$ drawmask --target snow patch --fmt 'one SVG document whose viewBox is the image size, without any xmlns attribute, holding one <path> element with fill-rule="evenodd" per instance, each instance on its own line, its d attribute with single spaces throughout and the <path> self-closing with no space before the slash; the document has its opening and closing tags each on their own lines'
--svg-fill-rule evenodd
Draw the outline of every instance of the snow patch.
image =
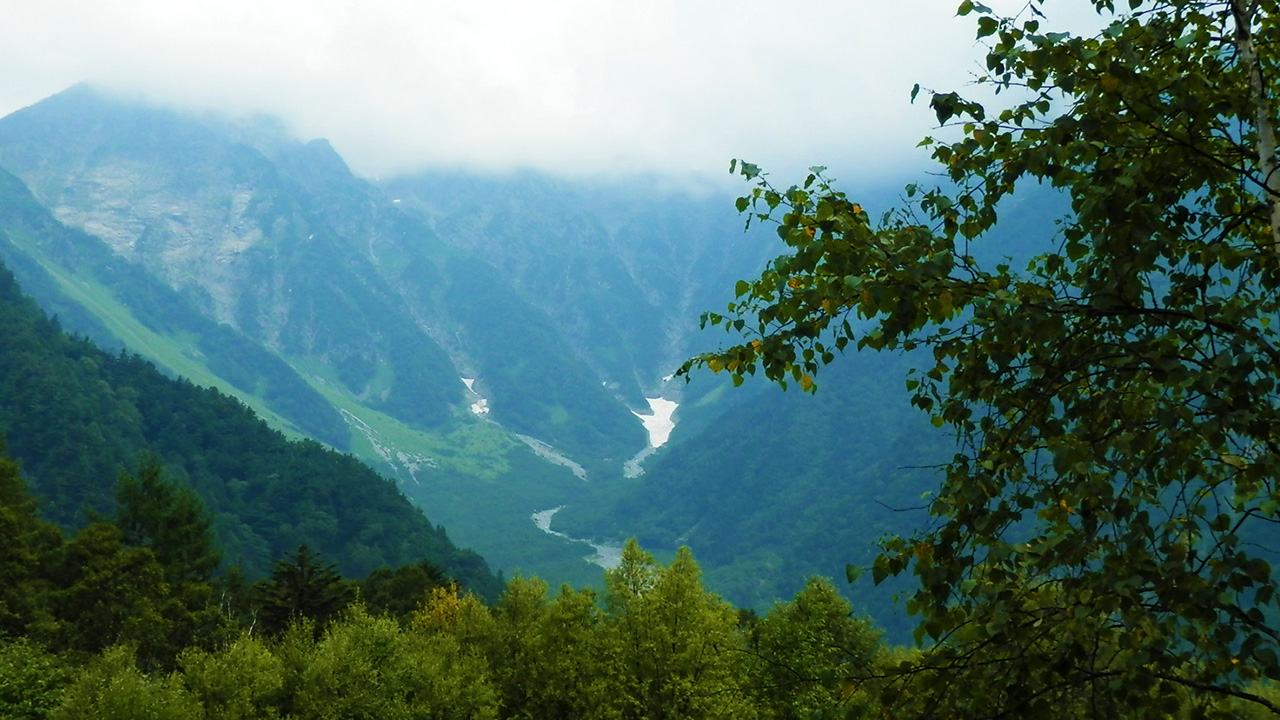
<svg viewBox="0 0 1280 720">
<path fill-rule="evenodd" d="M 679 405 L 676 401 L 659 398 L 646 398 L 652 412 L 648 415 L 632 411 L 641 421 L 649 435 L 649 445 L 623 464 L 623 475 L 627 478 L 634 478 L 643 474 L 643 462 L 659 448 L 667 442 L 675 425 L 674 414 Z"/>
<path fill-rule="evenodd" d="M 646 398 L 652 412 L 648 415 L 632 411 L 641 421 L 649 435 L 649 446 L 653 448 L 659 448 L 667 442 L 675 426 L 674 413 L 678 407 L 678 402 L 659 398 Z"/>
<path fill-rule="evenodd" d="M 472 413 L 476 415 L 487 415 L 490 411 L 489 404 L 487 399 L 479 395 L 474 386 L 476 379 L 470 378 L 460 377 L 460 380 L 466 385 L 468 392 L 473 396 L 473 401 L 469 406 Z"/>
</svg>

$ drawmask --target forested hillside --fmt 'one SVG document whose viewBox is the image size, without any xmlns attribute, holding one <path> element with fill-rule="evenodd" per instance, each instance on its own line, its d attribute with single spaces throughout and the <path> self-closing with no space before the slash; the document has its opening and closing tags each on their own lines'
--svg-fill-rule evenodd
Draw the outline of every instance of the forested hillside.
<svg viewBox="0 0 1280 720">
<path fill-rule="evenodd" d="M 183 577 L 172 553 L 130 543 L 119 525 L 100 521 L 67 541 L 36 518 L 11 463 L 0 458 L 0 526 L 14 541 L 0 550 L 0 719 L 196 720 L 286 717 L 304 720 L 357 717 L 480 720 L 539 718 L 786 720 L 816 717 L 935 717 L 959 710 L 928 679 L 903 672 L 928 652 L 886 646 L 870 623 L 857 617 L 828 581 L 813 578 L 791 599 L 760 615 L 738 610 L 703 588 L 698 565 L 684 548 L 665 566 L 630 542 L 616 568 L 605 573 L 602 593 L 565 587 L 554 593 L 537 578 L 514 578 L 493 607 L 431 576 L 426 566 L 403 567 L 353 583 L 342 579 L 304 548 L 275 565 L 269 579 L 249 589 L 219 582 L 220 598 L 204 577 L 187 575 L 173 592 L 163 580 Z M 1209 712 L 1254 719 L 1248 700 L 1191 694 L 1162 699 L 1160 707 L 1176 717 Z M 1257 682 L 1247 687 L 1253 697 L 1276 697 L 1275 688 Z M 1085 707 L 1086 698 L 1072 698 L 1069 704 Z M 183 545 L 201 548 L 198 536 Z"/>
<path fill-rule="evenodd" d="M 289 441 L 236 400 L 216 391 L 163 376 L 149 363 L 131 355 L 105 353 L 83 338 L 69 337 L 25 296 L 7 269 L 0 269 L 0 432 L 42 504 L 42 515 L 70 530 L 86 524 L 89 512 L 111 513 L 114 483 L 121 470 L 132 471 L 145 453 L 151 453 L 174 479 L 195 491 L 209 511 L 226 561 L 256 578 L 275 561 L 304 542 L 337 562 L 344 573 L 360 577 L 375 569 L 429 559 L 484 596 L 496 596 L 497 582 L 480 556 L 459 549 L 389 482 L 355 460 L 310 441 Z"/>
<path fill-rule="evenodd" d="M 922 360 L 917 357 L 870 358 L 851 355 L 825 377 L 823 391 L 811 397 L 793 388 L 786 392 L 772 388 L 720 415 L 703 430 L 680 441 L 652 462 L 644 477 L 628 483 L 616 504 L 602 510 L 573 505 L 557 516 L 559 526 L 574 536 L 636 536 L 646 547 L 666 552 L 686 544 L 696 552 L 712 587 L 738 605 L 763 609 L 796 593 L 808 575 L 844 578 L 847 565 L 869 567 L 881 537 L 909 533 L 927 521 L 924 495 L 937 486 L 937 466 L 950 457 L 951 437 L 930 426 L 928 419 L 903 402 L 903 375 Z M 909 627 L 890 599 L 895 590 L 873 586 L 868 578 L 844 589 L 859 608 L 894 631 L 894 640 L 903 640 Z"/>
</svg>

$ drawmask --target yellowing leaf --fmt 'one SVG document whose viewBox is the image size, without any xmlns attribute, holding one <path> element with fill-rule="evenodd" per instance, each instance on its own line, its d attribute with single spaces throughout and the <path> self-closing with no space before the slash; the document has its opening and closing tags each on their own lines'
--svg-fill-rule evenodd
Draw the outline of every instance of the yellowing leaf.
<svg viewBox="0 0 1280 720">
<path fill-rule="evenodd" d="M 813 386 L 813 379 L 808 375 L 806 374 L 801 376 L 800 381 L 801 386 L 803 390 L 807 392 L 811 390 Z"/>
<path fill-rule="evenodd" d="M 1109 73 L 1103 73 L 1099 80 L 1101 88 L 1107 92 L 1115 92 L 1118 88 L 1120 83 L 1118 79 Z"/>
<path fill-rule="evenodd" d="M 938 299 L 941 311 L 943 315 L 949 317 L 953 311 L 953 299 L 950 291 L 944 291 L 939 295 Z"/>
<path fill-rule="evenodd" d="M 1224 453 L 1220 455 L 1220 459 L 1225 463 L 1239 470 L 1243 470 L 1247 468 L 1248 464 L 1241 456 L 1233 454 Z"/>
</svg>

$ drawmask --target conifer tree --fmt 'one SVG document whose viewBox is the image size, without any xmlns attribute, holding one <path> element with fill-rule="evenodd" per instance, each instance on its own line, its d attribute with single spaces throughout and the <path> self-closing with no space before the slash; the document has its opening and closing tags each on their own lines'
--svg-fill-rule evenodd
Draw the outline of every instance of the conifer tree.
<svg viewBox="0 0 1280 720">
<path fill-rule="evenodd" d="M 122 530 L 124 542 L 129 546 L 149 548 L 164 568 L 166 579 L 172 583 L 190 582 L 207 583 L 220 562 L 211 521 L 200 500 L 190 488 L 182 487 L 165 478 L 158 457 L 147 454 L 140 459 L 136 474 L 120 471 L 116 490 L 117 508 L 115 523 Z"/>
<path fill-rule="evenodd" d="M 17 464 L 3 455 L 4 443 L 0 438 L 0 635 L 19 636 L 25 634 L 29 625 L 48 618 L 47 604 L 43 596 L 49 585 L 42 575 L 42 563 L 47 554 L 61 544 L 61 535 L 58 529 L 37 516 L 37 503 L 27 492 Z"/>
<path fill-rule="evenodd" d="M 259 611 L 258 623 L 262 631 L 271 634 L 278 634 L 296 619 L 305 618 L 315 622 L 315 632 L 318 637 L 326 624 L 355 599 L 356 593 L 351 583 L 342 579 L 333 564 L 326 563 L 303 543 L 296 552 L 275 563 L 270 578 L 258 584 L 255 594 Z"/>
</svg>

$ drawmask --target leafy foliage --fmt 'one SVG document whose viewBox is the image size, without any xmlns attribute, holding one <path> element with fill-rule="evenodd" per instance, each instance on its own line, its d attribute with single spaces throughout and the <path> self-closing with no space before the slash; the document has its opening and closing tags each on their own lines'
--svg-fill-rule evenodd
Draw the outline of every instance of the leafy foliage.
<svg viewBox="0 0 1280 720">
<path fill-rule="evenodd" d="M 380 568 L 375 570 L 359 583 L 359 599 L 372 614 L 386 614 L 405 622 L 432 588 L 449 587 L 452 583 L 442 569 L 424 560 L 414 564 L 404 565 L 397 568 Z"/>
<path fill-rule="evenodd" d="M 632 540 L 625 546 L 619 566 L 606 572 L 606 610 L 612 621 L 607 628 L 611 644 L 624 649 L 609 669 L 623 718 L 750 717 L 751 709 L 737 686 L 738 667 L 736 614 L 731 606 L 701 588 L 700 571 L 687 548 L 681 548 L 670 567 L 661 567 Z"/>
<path fill-rule="evenodd" d="M 429 720 L 437 718 L 472 718 L 480 720 L 496 718 L 496 699 L 482 658 L 449 635 L 406 632 L 390 618 L 372 618 L 358 609 L 332 628 L 317 646 L 301 676 L 294 704 L 298 715 L 310 718 L 390 717 Z"/>
<path fill-rule="evenodd" d="M 202 709 L 197 701 L 176 676 L 156 677 L 144 674 L 136 665 L 130 648 L 121 646 L 110 649 L 87 668 L 67 690 L 61 704 L 48 716 L 52 720 L 76 720 L 87 717 L 101 718 L 105 720 L 197 720 L 203 716 Z"/>
<path fill-rule="evenodd" d="M 39 720 L 46 717 L 51 710 L 59 704 L 65 687 L 74 679 L 74 670 L 66 661 L 25 639 L 13 641 L 0 641 L 0 720 Z"/>
<path fill-rule="evenodd" d="M 0 636 L 16 636 L 22 634 L 29 625 L 49 621 L 48 609 L 40 602 L 39 595 L 46 587 L 39 575 L 45 555 L 62 543 L 62 537 L 57 528 L 39 518 L 36 511 L 37 503 L 27 492 L 16 463 L 0 454 L 0 534 L 5 540 L 0 546 Z M 0 452 L 5 448 L 0 439 Z"/>
<path fill-rule="evenodd" d="M 856 618 L 828 580 L 813 579 L 791 602 L 776 606 L 763 619 L 735 611 L 699 585 L 699 569 L 686 549 L 668 566 L 659 565 L 633 542 L 627 548 L 622 566 L 609 573 L 603 606 L 593 591 L 564 588 L 549 600 L 546 585 L 536 578 L 512 580 L 497 607 L 490 608 L 453 586 L 435 587 L 420 596 L 411 624 L 371 614 L 357 603 L 317 620 L 297 612 L 282 633 L 266 638 L 261 622 L 218 642 L 181 648 L 178 639 L 166 649 L 177 660 L 161 665 L 138 656 L 149 640 L 147 633 L 117 633 L 114 644 L 88 652 L 56 654 L 30 637 L 0 641 L 0 718 L 135 717 L 178 718 L 524 718 L 798 718 L 885 715 L 877 695 L 896 679 L 891 664 L 913 655 L 884 647 L 867 621 Z M 123 613 L 139 606 L 107 583 L 105 592 L 82 590 L 82 597 Z M 306 563 L 314 579 L 328 573 L 310 556 L 281 563 L 282 578 Z M 910 696 L 937 710 L 935 688 L 917 683 Z M 1162 705 L 1179 712 L 1189 699 L 1184 692 Z M 149 549 L 128 549 L 122 560 L 146 558 Z M 1250 691 L 1273 696 L 1274 686 L 1255 682 Z M 96 623 L 98 612 L 88 611 L 73 622 Z M 1247 715 L 1257 707 L 1220 705 Z M 115 527 L 101 523 L 91 527 L 98 536 Z M 157 614 L 143 607 L 144 620 L 155 623 Z"/>
<path fill-rule="evenodd" d="M 908 186 L 909 207 L 874 221 L 815 168 L 801 185 L 778 191 L 749 162 L 730 166 L 758 185 L 738 206 L 753 221 L 772 221 L 792 252 L 775 260 L 757 281 L 739 283 L 727 314 L 709 313 L 703 321 L 745 333 L 749 341 L 686 363 L 742 376 L 754 373 L 813 392 L 817 371 L 847 348 L 929 348 L 934 362 L 907 380 L 914 404 L 956 432 L 960 445 L 931 508 L 935 527 L 888 543 L 873 569 L 877 581 L 911 569 L 921 584 L 906 606 L 922 618 L 916 637 L 937 643 L 921 663 L 902 668 L 934 679 L 926 714 L 947 707 L 981 717 L 1091 713 L 1161 716 L 1183 689 L 1235 696 L 1278 710 L 1244 685 L 1257 677 L 1280 678 L 1277 590 L 1268 558 L 1280 524 L 1276 318 L 1280 310 L 1280 177 L 1275 172 L 1276 8 L 1273 2 L 1131 2 L 1125 14 L 1098 0 L 1107 27 L 1094 37 L 1042 30 L 1042 2 L 1032 0 L 1019 17 L 1003 18 L 976 2 L 963 2 L 960 14 L 978 14 L 978 36 L 988 43 L 985 83 L 1015 99 L 994 112 L 956 93 L 932 93 L 937 120 L 960 131 L 954 142 L 925 139 L 954 187 L 930 190 Z M 974 250 L 997 222 L 1002 199 L 1032 183 L 1048 183 L 1070 197 L 1071 210 L 1025 270 L 978 262 Z"/>
<path fill-rule="evenodd" d="M 752 687 L 761 706 L 770 709 L 777 718 L 812 718 L 835 707 L 856 689 L 848 678 L 873 674 L 880 665 L 879 635 L 867 621 L 853 617 L 849 603 L 841 597 L 828 579 L 812 578 L 791 602 L 778 604 L 751 626 L 749 652 L 753 665 L 752 674 L 760 679 Z"/>
<path fill-rule="evenodd" d="M 243 636 L 211 653 L 190 647 L 177 658 L 184 684 L 201 703 L 209 716 L 229 720 L 249 720 L 277 717 L 273 704 L 277 702 L 284 686 L 283 661 L 271 653 L 263 642 L 253 636 Z"/>
</svg>

